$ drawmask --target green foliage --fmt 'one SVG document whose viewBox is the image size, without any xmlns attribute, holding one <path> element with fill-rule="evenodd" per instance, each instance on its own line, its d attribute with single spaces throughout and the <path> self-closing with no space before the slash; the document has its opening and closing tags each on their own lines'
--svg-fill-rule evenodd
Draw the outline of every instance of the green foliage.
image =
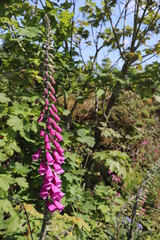
<svg viewBox="0 0 160 240">
<path fill-rule="evenodd" d="M 125 19 L 124 14 L 116 26 L 115 14 L 117 17 L 118 1 L 102 1 L 101 5 L 96 1 L 86 0 L 85 5 L 80 7 L 74 6 L 75 1 L 42 1 L 44 7 L 34 1 L 11 0 L 9 1 L 1 0 L 0 7 L 0 26 L 2 43 L 0 47 L 0 179 L 0 238 L 8 240 L 15 239 L 22 240 L 30 238 L 25 210 L 29 218 L 33 239 L 39 239 L 40 229 L 43 217 L 43 202 L 39 196 L 42 180 L 38 172 L 39 162 L 31 162 L 31 156 L 40 146 L 38 117 L 44 102 L 42 98 L 42 91 L 43 81 L 42 74 L 44 55 L 43 51 L 44 47 L 45 31 L 44 17 L 47 13 L 51 23 L 51 40 L 55 49 L 50 49 L 50 53 L 54 56 L 55 71 L 54 76 L 56 83 L 55 87 L 58 109 L 62 119 L 61 124 L 63 133 L 66 162 L 63 166 L 65 172 L 62 177 L 62 189 L 65 193 L 63 203 L 66 207 L 62 214 L 56 213 L 49 217 L 46 235 L 46 239 L 104 239 L 115 240 L 118 229 L 118 220 L 121 227 L 119 233 L 121 239 L 126 239 L 130 226 L 125 217 L 130 217 L 136 195 L 141 183 L 160 156 L 159 130 L 160 94 L 159 83 L 160 65 L 157 61 L 147 65 L 143 68 L 143 61 L 155 54 L 159 54 L 159 45 L 152 36 L 159 34 L 159 12 L 156 16 L 158 5 L 157 1 L 135 1 L 140 15 L 135 21 L 128 21 L 130 6 L 123 5 L 126 9 L 126 24 L 122 21 Z M 134 228 L 134 239 L 159 239 L 160 225 L 159 219 L 160 193 L 159 175 L 154 172 L 146 183 L 144 191 L 141 196 Z M 110 53 L 116 51 L 115 56 L 123 61 L 112 59 Z M 108 56 L 100 62 L 100 51 Z M 107 112 L 108 107 L 114 98 L 113 107 Z M 142 223 L 143 230 L 138 230 L 137 223 Z M 124 45 L 127 39 L 132 40 L 128 47 Z M 116 66 L 117 62 L 121 66 L 124 61 L 121 71 Z M 110 24 L 110 16 L 113 21 L 114 29 Z M 130 22 L 136 22 L 135 27 L 131 26 Z M 145 9 L 144 19 L 142 16 Z M 88 53 L 88 58 L 84 56 Z"/>
</svg>

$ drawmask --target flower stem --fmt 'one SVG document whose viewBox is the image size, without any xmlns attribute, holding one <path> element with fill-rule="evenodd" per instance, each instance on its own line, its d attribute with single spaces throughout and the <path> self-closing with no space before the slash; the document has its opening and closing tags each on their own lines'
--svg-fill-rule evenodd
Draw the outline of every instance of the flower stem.
<svg viewBox="0 0 160 240">
<path fill-rule="evenodd" d="M 46 228 L 48 217 L 48 209 L 46 204 L 47 200 L 45 201 L 45 205 L 43 217 L 43 221 L 40 235 L 40 240 L 45 240 L 46 236 Z"/>
</svg>

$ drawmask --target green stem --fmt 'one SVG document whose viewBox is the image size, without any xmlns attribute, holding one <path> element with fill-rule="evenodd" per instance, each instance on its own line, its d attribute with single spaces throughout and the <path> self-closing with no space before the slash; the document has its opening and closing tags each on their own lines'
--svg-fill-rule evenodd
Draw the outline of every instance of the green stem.
<svg viewBox="0 0 160 240">
<path fill-rule="evenodd" d="M 40 236 L 40 240 L 45 240 L 46 234 L 46 228 L 48 217 L 48 209 L 46 204 L 47 200 L 45 202 L 44 215 L 43 216 L 43 220 Z"/>
</svg>

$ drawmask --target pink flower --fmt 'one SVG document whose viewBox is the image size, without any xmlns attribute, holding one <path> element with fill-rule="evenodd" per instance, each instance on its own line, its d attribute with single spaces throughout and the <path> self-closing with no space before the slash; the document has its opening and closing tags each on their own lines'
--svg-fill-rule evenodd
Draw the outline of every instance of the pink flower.
<svg viewBox="0 0 160 240">
<path fill-rule="evenodd" d="M 62 130 L 54 120 L 53 121 L 52 123 L 54 127 L 57 131 L 58 132 L 60 132 L 58 133 L 62 132 Z"/>
<path fill-rule="evenodd" d="M 51 184 L 51 181 L 46 178 L 45 178 L 43 183 L 43 187 L 48 190 L 50 190 L 51 186 L 52 182 Z"/>
<path fill-rule="evenodd" d="M 38 149 L 36 153 L 32 155 L 32 159 L 33 161 L 37 161 L 39 158 L 41 154 L 41 149 Z"/>
<path fill-rule="evenodd" d="M 55 136 L 59 142 L 63 141 L 63 137 L 57 132 L 56 131 Z"/>
<path fill-rule="evenodd" d="M 49 141 L 49 138 L 47 134 L 45 134 L 44 141 L 46 143 L 50 142 Z"/>
<path fill-rule="evenodd" d="M 54 138 L 53 143 L 56 148 L 56 149 L 61 147 L 60 146 L 60 145 Z"/>
<path fill-rule="evenodd" d="M 55 194 L 56 194 L 60 193 L 60 189 L 55 185 L 52 183 L 51 184 L 51 190 L 50 191 Z"/>
<path fill-rule="evenodd" d="M 60 162 L 61 158 L 61 157 L 56 150 L 53 150 L 53 155 L 54 159 L 58 162 Z"/>
<path fill-rule="evenodd" d="M 49 105 L 49 100 L 47 98 L 45 101 L 45 105 Z"/>
<path fill-rule="evenodd" d="M 48 152 L 46 152 L 46 158 L 48 165 L 52 165 L 54 162 L 52 155 Z"/>
<path fill-rule="evenodd" d="M 49 180 L 47 181 L 52 181 L 52 180 L 54 177 L 52 170 L 50 166 L 47 166 L 46 171 L 45 179 Z"/>
<path fill-rule="evenodd" d="M 38 122 L 42 122 L 43 118 L 43 116 L 40 116 L 37 121 Z"/>
<path fill-rule="evenodd" d="M 64 155 L 64 150 L 60 147 L 58 148 L 57 149 L 57 150 L 60 155 Z"/>
<path fill-rule="evenodd" d="M 55 136 L 55 132 L 51 127 L 50 132 L 51 136 Z"/>
<path fill-rule="evenodd" d="M 60 202 L 56 201 L 54 201 L 54 204 L 60 212 L 64 209 L 64 207 Z"/>
<path fill-rule="evenodd" d="M 111 170 L 110 171 L 109 169 L 108 174 L 111 175 Z"/>
<path fill-rule="evenodd" d="M 50 117 L 49 116 L 48 121 L 49 123 L 53 123 L 54 120 Z"/>
<path fill-rule="evenodd" d="M 61 182 L 62 182 L 56 173 L 54 173 L 53 176 L 54 176 L 53 179 L 55 185 L 60 188 L 61 186 Z"/>
<path fill-rule="evenodd" d="M 46 142 L 45 145 L 45 149 L 49 151 L 51 150 L 51 147 L 49 142 Z"/>
<path fill-rule="evenodd" d="M 42 199 L 46 199 L 49 195 L 48 190 L 46 189 L 42 186 L 40 194 L 40 196 Z"/>
<path fill-rule="evenodd" d="M 43 128 L 40 133 L 40 136 L 44 136 L 45 134 L 45 132 Z"/>
<path fill-rule="evenodd" d="M 46 163 L 43 159 L 40 164 L 40 166 L 38 171 L 40 175 L 45 175 L 46 171 Z"/>
<path fill-rule="evenodd" d="M 46 125 L 47 129 L 51 129 L 52 128 L 50 124 L 50 123 L 47 122 Z"/>
<path fill-rule="evenodd" d="M 51 105 L 51 106 L 53 110 L 53 111 L 57 113 L 58 111 L 54 104 Z"/>
<path fill-rule="evenodd" d="M 51 99 L 55 102 L 56 102 L 56 100 L 55 96 L 54 96 L 50 93 L 49 95 Z"/>
<path fill-rule="evenodd" d="M 58 115 L 53 113 L 54 117 L 55 120 L 59 122 L 60 120 L 59 116 Z"/>
<path fill-rule="evenodd" d="M 46 204 L 48 208 L 48 210 L 52 213 L 58 209 L 53 203 L 49 202 L 46 203 Z"/>
<path fill-rule="evenodd" d="M 50 108 L 50 114 L 53 115 L 54 115 L 54 110 L 53 112 L 52 108 Z"/>
<path fill-rule="evenodd" d="M 55 90 L 51 85 L 51 88 L 52 94 L 55 94 Z"/>
<path fill-rule="evenodd" d="M 54 163 L 53 166 L 53 168 L 57 174 L 62 174 L 64 171 L 58 163 Z"/>
<path fill-rule="evenodd" d="M 55 78 L 51 78 L 52 83 L 55 84 L 56 83 L 54 79 Z"/>
</svg>

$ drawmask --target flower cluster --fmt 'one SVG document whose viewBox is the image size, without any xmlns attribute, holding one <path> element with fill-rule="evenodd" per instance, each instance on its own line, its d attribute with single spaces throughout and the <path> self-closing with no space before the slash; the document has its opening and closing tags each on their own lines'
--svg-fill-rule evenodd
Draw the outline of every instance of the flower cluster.
<svg viewBox="0 0 160 240">
<path fill-rule="evenodd" d="M 51 213 L 57 210 L 61 211 L 65 208 L 60 202 L 64 194 L 60 189 L 61 187 L 61 181 L 59 175 L 64 172 L 61 166 L 65 159 L 64 156 L 64 151 L 61 147 L 60 142 L 64 140 L 60 133 L 62 130 L 58 124 L 60 120 L 59 116 L 57 115 L 58 111 L 54 104 L 56 101 L 55 94 L 55 90 L 53 86 L 55 83 L 54 79 L 52 75 L 54 71 L 53 66 L 53 62 L 51 58 L 52 54 L 49 54 L 49 22 L 46 30 L 48 31 L 46 44 L 46 48 L 44 68 L 45 68 L 44 75 L 44 84 L 45 86 L 43 96 L 42 96 L 45 101 L 44 108 L 39 117 L 37 121 L 40 122 L 45 122 L 45 128 L 41 129 L 40 135 L 44 140 L 44 146 L 40 149 L 38 149 L 36 153 L 31 157 L 34 162 L 41 158 L 39 169 L 39 174 L 43 176 L 43 182 L 40 193 L 40 197 L 43 199 L 46 199 L 46 202 L 48 209 Z M 52 65 L 49 64 L 52 63 Z"/>
</svg>

